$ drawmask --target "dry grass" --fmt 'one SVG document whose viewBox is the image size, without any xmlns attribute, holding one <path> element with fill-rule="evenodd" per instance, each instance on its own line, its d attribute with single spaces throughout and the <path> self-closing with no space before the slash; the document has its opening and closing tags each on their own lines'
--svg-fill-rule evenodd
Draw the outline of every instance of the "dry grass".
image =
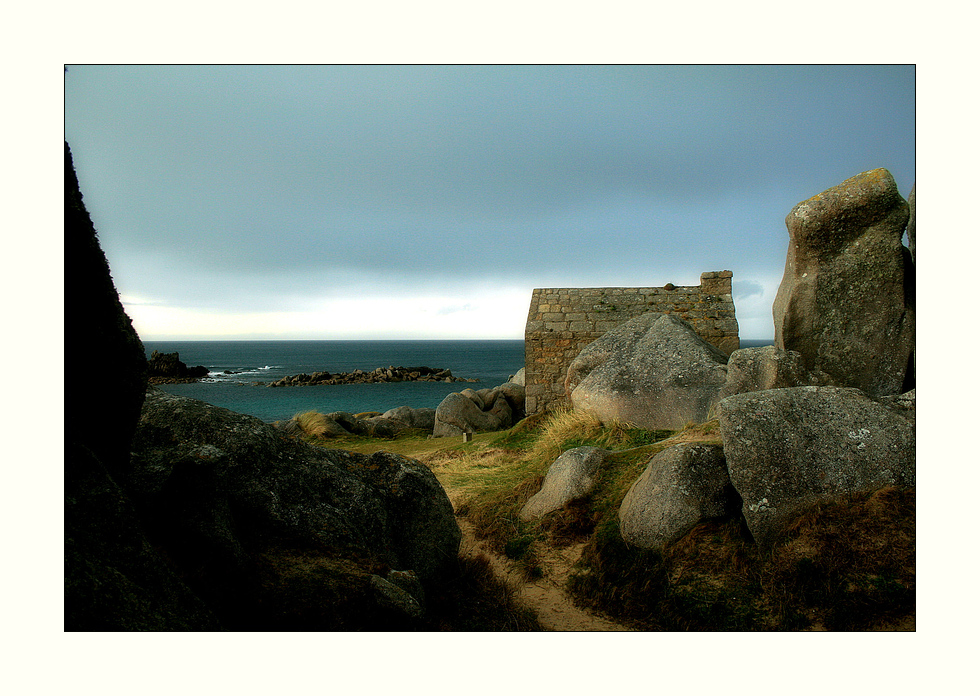
<svg viewBox="0 0 980 696">
<path fill-rule="evenodd" d="M 313 437 L 324 437 L 329 433 L 333 433 L 336 427 L 324 414 L 312 410 L 306 412 L 295 414 L 293 419 L 299 426 L 301 430 L 305 435 Z"/>
<path fill-rule="evenodd" d="M 884 626 L 915 626 L 915 492 L 890 489 L 844 498 L 802 511 L 771 553 L 759 554 L 742 519 L 704 521 L 663 552 L 647 551 L 626 545 L 618 531 L 618 509 L 627 491 L 654 454 L 675 444 L 699 442 L 720 445 L 718 420 L 689 425 L 677 433 L 640 431 L 625 424 L 603 424 L 588 412 L 559 411 L 533 416 L 506 432 L 477 434 L 473 441 L 414 438 L 385 443 L 356 441 L 356 451 L 390 450 L 418 458 L 430 467 L 489 549 L 515 560 L 529 578 L 542 571 L 537 561 L 543 546 L 587 541 L 584 554 L 568 584 L 577 602 L 598 609 L 634 627 L 655 630 L 798 630 L 824 627 L 833 630 L 864 630 Z M 550 464 L 565 450 L 586 445 L 613 450 L 597 474 L 592 494 L 540 519 L 528 522 L 519 519 L 520 508 L 539 489 Z"/>
</svg>

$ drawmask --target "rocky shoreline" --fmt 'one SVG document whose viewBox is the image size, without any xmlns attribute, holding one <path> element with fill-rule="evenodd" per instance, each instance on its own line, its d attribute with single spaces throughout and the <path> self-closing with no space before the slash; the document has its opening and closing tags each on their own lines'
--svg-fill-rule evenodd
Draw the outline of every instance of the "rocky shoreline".
<svg viewBox="0 0 980 696">
<path fill-rule="evenodd" d="M 272 387 L 380 383 L 388 383 L 412 381 L 419 382 L 465 382 L 476 383 L 478 379 L 454 377 L 449 369 L 436 369 L 423 366 L 417 367 L 379 367 L 369 373 L 359 369 L 348 373 L 331 373 L 324 371 L 288 376 L 269 383 L 267 386 Z"/>
</svg>

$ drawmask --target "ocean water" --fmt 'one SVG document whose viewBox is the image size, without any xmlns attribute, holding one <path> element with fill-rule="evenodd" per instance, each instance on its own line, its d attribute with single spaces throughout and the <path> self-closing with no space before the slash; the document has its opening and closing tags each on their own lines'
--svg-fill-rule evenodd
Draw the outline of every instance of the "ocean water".
<svg viewBox="0 0 980 696">
<path fill-rule="evenodd" d="M 159 385 L 162 390 L 258 417 L 266 422 L 287 419 L 300 412 L 314 410 L 322 412 L 343 411 L 354 413 L 386 410 L 400 406 L 436 408 L 447 394 L 469 387 L 480 389 L 500 385 L 524 366 L 524 340 L 338 341 L 314 341 L 143 341 L 148 358 L 155 349 L 165 353 L 179 352 L 180 359 L 190 367 L 203 365 L 209 369 L 209 378 L 194 384 Z M 434 383 L 414 382 L 270 388 L 264 385 L 285 376 L 317 371 L 350 372 L 356 369 L 368 371 L 387 366 L 402 367 L 425 366 L 440 369 L 450 369 L 455 377 L 478 379 L 477 383 Z"/>
<path fill-rule="evenodd" d="M 211 373 L 207 379 L 195 384 L 160 385 L 162 390 L 258 417 L 266 422 L 288 419 L 297 413 L 314 409 L 323 413 L 342 411 L 354 413 L 386 410 L 400 406 L 436 408 L 447 394 L 470 387 L 480 389 L 500 385 L 524 366 L 524 340 L 321 341 L 143 341 L 148 358 L 155 349 L 165 353 L 178 352 L 181 360 L 189 366 L 205 365 Z M 388 366 L 401 367 L 426 366 L 439 369 L 450 369 L 455 377 L 474 378 L 479 382 L 428 383 L 414 382 L 268 388 L 264 385 L 285 376 L 318 371 L 337 373 L 360 369 L 366 371 Z M 772 340 L 742 340 L 741 347 L 772 345 Z"/>
</svg>

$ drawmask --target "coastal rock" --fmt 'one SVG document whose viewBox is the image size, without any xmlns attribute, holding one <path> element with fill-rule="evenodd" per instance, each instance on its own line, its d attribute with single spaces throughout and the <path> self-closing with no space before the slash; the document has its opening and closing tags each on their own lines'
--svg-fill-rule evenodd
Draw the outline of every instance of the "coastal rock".
<svg viewBox="0 0 980 696">
<path fill-rule="evenodd" d="M 419 408 L 413 408 L 406 406 L 402 406 L 386 411 L 382 416 L 387 419 L 403 423 L 409 428 L 425 430 L 431 433 L 434 428 L 436 409 L 427 407 Z"/>
<path fill-rule="evenodd" d="M 908 419 L 915 424 L 916 416 L 916 390 L 913 389 L 903 394 L 881 397 L 875 399 L 896 413 Z"/>
<path fill-rule="evenodd" d="M 911 487 L 915 485 L 915 423 L 892 408 L 872 400 L 858 389 L 830 387 L 805 386 L 739 394 L 728 397 L 718 404 L 719 420 L 725 456 L 731 481 L 743 500 L 743 514 L 756 543 L 770 547 L 794 513 L 808 505 L 850 493 L 875 490 L 885 486 Z"/>
<path fill-rule="evenodd" d="M 525 393 L 522 386 L 508 382 L 493 388 L 477 390 L 467 389 L 447 395 L 436 409 L 433 433 L 434 437 L 460 436 L 464 433 L 486 432 L 507 429 L 524 417 L 524 407 Z"/>
<path fill-rule="evenodd" d="M 680 429 L 690 422 L 703 422 L 718 399 L 726 378 L 727 355 L 700 337 L 689 324 L 673 315 L 651 312 L 621 324 L 584 348 L 569 366 L 565 382 L 565 390 L 574 408 L 593 412 L 604 422 L 621 421 L 646 429 Z"/>
<path fill-rule="evenodd" d="M 492 413 L 482 411 L 474 401 L 461 393 L 455 392 L 446 396 L 437 408 L 433 434 L 436 437 L 458 436 L 467 433 L 495 431 L 509 426 L 509 423 L 505 425 L 498 416 Z"/>
<path fill-rule="evenodd" d="M 549 468 L 540 491 L 530 498 L 520 511 L 520 518 L 527 520 L 543 516 L 562 507 L 566 504 L 589 494 L 595 486 L 595 475 L 610 451 L 594 447 L 579 447 L 564 452 Z"/>
<path fill-rule="evenodd" d="M 154 350 L 147 365 L 149 380 L 151 384 L 156 384 L 174 382 L 196 381 L 201 378 L 207 377 L 209 372 L 205 366 L 188 367 L 184 362 L 180 361 L 178 352 L 170 353 L 164 353 Z"/>
<path fill-rule="evenodd" d="M 470 388 L 466 388 L 459 393 L 472 401 L 477 407 L 481 411 L 489 408 L 490 405 L 484 402 L 483 398 L 474 390 Z"/>
<path fill-rule="evenodd" d="M 504 398 L 509 405 L 513 414 L 513 421 L 516 422 L 524 418 L 525 414 L 525 405 L 526 393 L 523 385 L 513 382 L 506 382 L 494 388 L 494 401 L 499 398 Z"/>
<path fill-rule="evenodd" d="M 525 368 L 521 368 L 517 373 L 509 378 L 508 381 L 510 383 L 516 384 L 522 387 L 526 387 L 525 378 Z"/>
<path fill-rule="evenodd" d="M 720 392 L 720 399 L 739 393 L 808 385 L 809 379 L 801 363 L 801 355 L 793 351 L 787 351 L 771 346 L 740 349 L 734 351 L 728 360 L 726 381 Z"/>
<path fill-rule="evenodd" d="M 797 205 L 785 219 L 790 238 L 784 274 L 773 305 L 776 347 L 801 353 L 803 368 L 816 376 L 820 384 L 859 388 L 870 396 L 898 394 L 914 386 L 912 360 L 915 339 L 914 280 L 911 255 L 901 242 L 909 217 L 909 206 L 898 192 L 894 179 L 886 169 L 875 169 L 856 176 Z"/>
<path fill-rule="evenodd" d="M 415 461 L 383 451 L 370 456 L 313 446 L 288 437 L 255 418 L 156 390 L 149 390 L 133 446 L 135 469 L 131 487 L 164 546 L 191 576 L 201 579 L 199 588 L 217 602 L 256 589 L 245 586 L 250 575 L 250 555 L 270 540 L 321 549 L 326 553 L 372 558 L 393 568 L 414 571 L 422 581 L 441 575 L 455 562 L 461 536 L 448 497 L 429 469 Z"/>
<path fill-rule="evenodd" d="M 402 431 L 410 428 L 423 430 L 431 433 L 435 419 L 435 409 L 427 408 L 413 409 L 409 407 L 398 407 L 382 414 L 372 413 L 353 414 L 340 411 L 324 414 L 313 411 L 301 413 L 286 421 L 276 421 L 272 426 L 290 435 L 297 436 L 304 435 L 324 439 L 350 435 L 388 439 L 396 438 Z"/>
<path fill-rule="evenodd" d="M 652 457 L 641 475 L 631 487 L 623 501 L 619 510 L 620 530 L 623 539 L 629 543 L 647 549 L 662 549 L 688 532 L 700 521 L 737 515 L 741 506 L 741 500 L 730 482 L 722 447 L 717 445 L 681 444 L 667 449 Z"/>
<path fill-rule="evenodd" d="M 396 367 L 390 366 L 386 368 L 380 367 L 370 372 L 357 369 L 348 373 L 339 373 L 333 374 L 323 371 L 317 371 L 310 374 L 302 374 L 286 376 L 268 383 L 270 387 L 308 386 L 377 383 L 395 383 L 409 381 L 438 382 L 450 382 L 461 381 L 474 382 L 478 380 L 454 377 L 449 369 L 435 369 L 424 366 L 414 367 Z"/>
</svg>

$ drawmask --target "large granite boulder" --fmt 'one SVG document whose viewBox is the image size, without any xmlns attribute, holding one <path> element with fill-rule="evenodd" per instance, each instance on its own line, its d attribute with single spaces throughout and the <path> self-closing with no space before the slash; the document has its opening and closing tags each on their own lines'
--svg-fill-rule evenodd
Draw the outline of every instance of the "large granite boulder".
<svg viewBox="0 0 980 696">
<path fill-rule="evenodd" d="M 701 338 L 690 325 L 673 315 L 651 312 L 626 322 L 605 334 L 584 348 L 570 364 L 565 381 L 565 389 L 573 408 L 592 411 L 604 422 L 623 421 L 645 429 L 680 429 L 690 422 L 703 422 L 718 399 L 720 390 L 726 381 L 728 356 Z"/>
<path fill-rule="evenodd" d="M 422 581 L 435 578 L 455 563 L 461 536 L 450 501 L 431 471 L 416 461 L 385 452 L 367 455 L 325 449 L 288 437 L 258 419 L 157 390 L 149 390 L 133 445 L 135 469 L 130 484 L 133 497 L 145 511 L 154 534 L 211 598 L 236 594 L 250 571 L 250 554 L 275 540 L 275 546 L 298 545 L 342 557 L 368 558 L 396 569 L 414 571 Z"/>
<path fill-rule="evenodd" d="M 219 630 L 219 620 L 176 574 L 148 540 L 138 514 L 118 482 L 130 474 L 130 444 L 137 425 L 147 383 L 147 366 L 144 348 L 120 302 L 91 219 L 84 204 L 67 142 L 64 165 L 65 257 L 68 261 L 65 300 L 65 329 L 67 335 L 86 337 L 72 344 L 71 363 L 81 366 L 112 365 L 110 379 L 100 379 L 96 387 L 79 378 L 65 381 L 64 539 L 64 627 L 66 631 Z"/>
<path fill-rule="evenodd" d="M 793 514 L 808 505 L 855 492 L 874 490 L 886 486 L 911 487 L 915 485 L 915 424 L 901 404 L 885 405 L 852 388 L 805 386 L 739 394 L 724 399 L 718 405 L 720 427 L 730 480 L 743 499 L 743 514 L 756 542 L 765 547 L 772 544 Z"/>
<path fill-rule="evenodd" d="M 620 533 L 626 542 L 647 549 L 661 549 L 680 538 L 702 520 L 732 517 L 738 514 L 742 502 L 729 480 L 722 447 L 717 445 L 680 444 L 662 451 L 652 457 L 641 475 L 629 490 L 619 509 Z"/>
<path fill-rule="evenodd" d="M 524 404 L 525 396 L 524 387 L 517 384 L 508 382 L 494 388 L 477 390 L 469 388 L 447 395 L 436 409 L 433 433 L 435 437 L 459 436 L 465 433 L 487 432 L 507 429 L 524 417 Z"/>
<path fill-rule="evenodd" d="M 382 417 L 391 420 L 398 421 L 405 424 L 409 428 L 425 430 L 432 433 L 435 422 L 435 409 L 426 407 L 418 408 L 414 408 L 406 406 L 401 406 L 389 410 L 382 414 Z"/>
<path fill-rule="evenodd" d="M 740 349 L 734 351 L 729 358 L 726 381 L 720 392 L 720 398 L 747 392 L 807 385 L 810 379 L 802 366 L 800 354 L 794 351 L 787 351 L 771 346 Z"/>
<path fill-rule="evenodd" d="M 899 193 L 890 172 L 878 168 L 856 176 L 795 206 L 786 219 L 790 239 L 784 274 L 773 305 L 776 347 L 801 353 L 804 368 L 816 376 L 820 384 L 859 388 L 872 396 L 901 393 L 913 387 L 912 360 L 915 339 L 914 284 L 911 255 L 901 242 L 909 217 L 909 206 Z"/>
<path fill-rule="evenodd" d="M 480 390 L 476 392 L 484 404 L 484 410 L 491 410 L 495 406 L 497 399 L 505 399 L 510 407 L 513 421 L 516 422 L 524 417 L 525 399 L 525 388 L 521 385 L 511 382 L 507 382 L 493 388 Z"/>
<path fill-rule="evenodd" d="M 555 510 L 561 509 L 565 504 L 588 495 L 595 487 L 595 475 L 610 451 L 599 448 L 586 446 L 572 449 L 561 454 L 549 468 L 540 490 L 526 502 L 520 512 L 520 518 L 527 520 L 543 516 Z"/>
</svg>

